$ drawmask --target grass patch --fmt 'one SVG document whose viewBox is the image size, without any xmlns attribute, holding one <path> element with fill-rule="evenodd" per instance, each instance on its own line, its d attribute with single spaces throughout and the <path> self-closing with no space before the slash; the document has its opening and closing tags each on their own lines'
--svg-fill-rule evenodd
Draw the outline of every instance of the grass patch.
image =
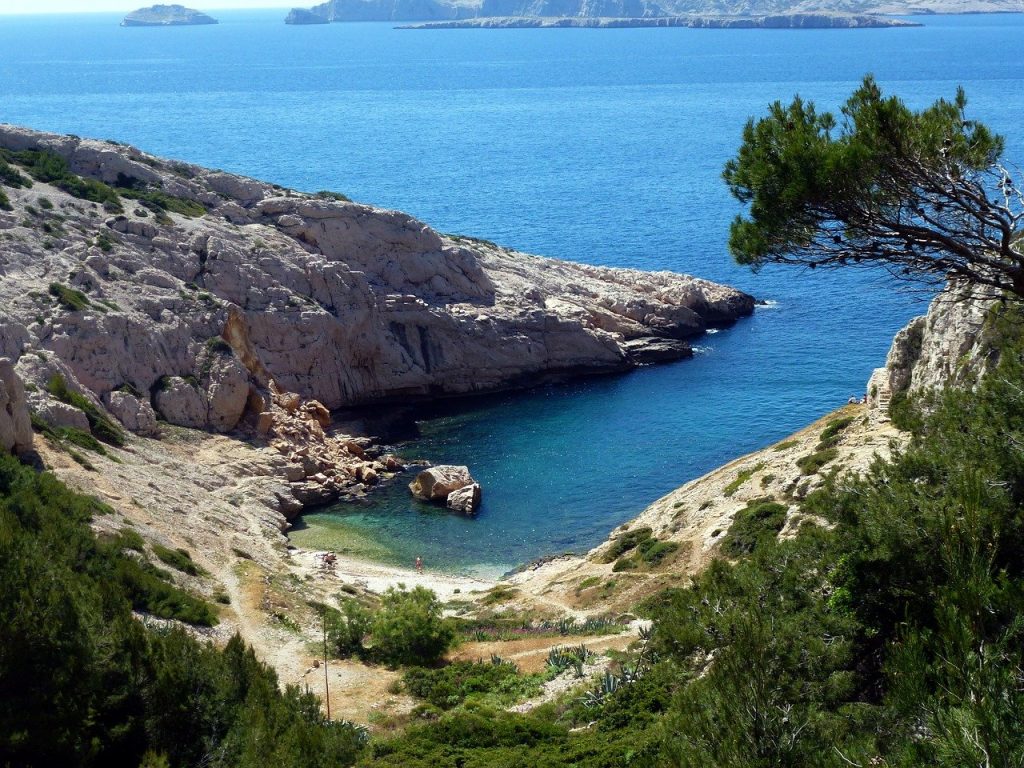
<svg viewBox="0 0 1024 768">
<path fill-rule="evenodd" d="M 109 212 L 122 213 L 123 209 L 120 199 L 116 191 L 108 185 L 97 180 L 85 178 L 73 173 L 64 158 L 48 150 L 25 150 L 17 152 L 6 152 L 0 156 L 6 161 L 23 166 L 30 176 L 38 181 L 51 184 L 77 198 L 101 204 Z"/>
<path fill-rule="evenodd" d="M 126 443 L 126 438 L 123 430 L 109 418 L 102 413 L 94 404 L 82 395 L 70 389 L 62 375 L 56 374 L 49 380 L 47 388 L 50 394 L 62 402 L 78 408 L 84 412 L 89 423 L 92 435 L 104 442 L 114 446 L 123 447 Z"/>
<path fill-rule="evenodd" d="M 59 283 L 54 282 L 50 284 L 48 289 L 50 294 L 55 297 L 58 303 L 63 307 L 69 311 L 81 311 L 92 306 L 90 301 L 86 295 L 82 292 Z"/>
<path fill-rule="evenodd" d="M 605 563 L 609 563 L 618 560 L 621 556 L 640 545 L 643 542 L 651 538 L 652 530 L 650 527 L 642 527 L 627 531 L 615 537 L 601 557 L 600 562 Z"/>
<path fill-rule="evenodd" d="M 763 498 L 750 501 L 745 508 L 737 512 L 729 529 L 722 541 L 721 547 L 723 552 L 730 557 L 738 557 L 753 552 L 764 540 L 774 540 L 784 525 L 788 507 L 769 498 Z"/>
<path fill-rule="evenodd" d="M 170 223 L 170 219 L 165 216 L 167 212 L 177 213 L 188 218 L 195 218 L 203 216 L 208 212 L 206 207 L 195 201 L 185 198 L 169 195 L 163 192 L 155 190 L 141 190 L 129 188 L 118 188 L 117 192 L 123 197 L 135 200 L 144 207 L 157 214 L 157 221 L 162 224 Z M 160 214 L 165 214 L 162 220 Z"/>
<path fill-rule="evenodd" d="M 144 552 L 144 541 L 139 533 L 129 528 L 122 528 L 113 538 L 113 543 L 121 550 L 127 549 L 139 552 Z"/>
<path fill-rule="evenodd" d="M 793 439 L 795 440 L 789 440 L 779 443 L 773 447 L 773 451 L 780 452 L 789 449 L 798 445 L 800 441 Z"/>
<path fill-rule="evenodd" d="M 350 198 L 341 193 L 326 190 L 322 190 L 315 193 L 315 197 L 319 199 L 330 200 L 344 202 L 351 202 Z"/>
<path fill-rule="evenodd" d="M 679 550 L 680 545 L 676 542 L 659 540 L 655 538 L 648 538 L 639 543 L 632 555 L 620 557 L 612 568 L 613 572 L 620 572 L 626 570 L 635 570 L 641 568 L 655 568 L 662 564 L 667 558 Z"/>
<path fill-rule="evenodd" d="M 103 229 L 98 232 L 94 239 L 94 245 L 106 253 L 111 251 L 115 242 L 107 230 Z"/>
<path fill-rule="evenodd" d="M 180 548 L 176 549 L 171 549 L 158 544 L 153 544 L 152 547 L 154 553 L 160 561 L 184 573 L 194 576 L 201 576 L 207 573 L 193 561 L 189 553 L 185 550 Z"/>
<path fill-rule="evenodd" d="M 735 479 L 726 486 L 722 493 L 727 497 L 730 497 L 745 483 L 755 474 L 765 467 L 763 462 L 751 467 L 740 471 Z"/>
<path fill-rule="evenodd" d="M 829 422 L 821 434 L 819 442 L 815 449 L 818 451 L 823 451 L 833 447 L 837 444 L 843 432 L 854 422 L 854 416 L 848 416 L 835 419 Z"/>
<path fill-rule="evenodd" d="M 411 695 L 441 710 L 450 710 L 470 700 L 489 703 L 495 706 L 506 707 L 538 694 L 545 680 L 542 675 L 522 675 L 514 664 L 493 656 L 490 662 L 459 661 L 437 669 L 414 667 L 403 672 L 401 688 Z"/>
<path fill-rule="evenodd" d="M 802 474 L 806 476 L 813 475 L 819 472 L 821 468 L 836 458 L 838 454 L 837 448 L 827 448 L 800 458 L 796 463 Z"/>
<path fill-rule="evenodd" d="M 13 188 L 30 188 L 33 184 L 32 180 L 28 177 L 24 175 L 15 168 L 4 158 L 4 154 L 0 153 L 0 184 Z"/>
<path fill-rule="evenodd" d="M 480 603 L 485 606 L 491 606 L 510 601 L 519 595 L 519 590 L 515 588 L 504 585 L 499 585 L 490 590 L 488 593 L 481 598 Z"/>
</svg>

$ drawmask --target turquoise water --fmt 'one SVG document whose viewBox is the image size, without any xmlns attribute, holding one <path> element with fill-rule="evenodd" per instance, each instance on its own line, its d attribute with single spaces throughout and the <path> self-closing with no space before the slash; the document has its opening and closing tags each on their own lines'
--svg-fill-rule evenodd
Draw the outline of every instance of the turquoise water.
<svg viewBox="0 0 1024 768">
<path fill-rule="evenodd" d="M 129 141 L 148 150 L 309 190 L 336 189 L 356 199 L 412 212 L 443 231 L 468 233 L 538 253 L 594 263 L 690 272 L 736 285 L 772 303 L 753 317 L 699 342 L 700 354 L 691 361 L 522 394 L 487 398 L 423 420 L 423 439 L 401 448 L 408 455 L 469 464 L 486 489 L 484 507 L 475 521 L 413 506 L 400 485 L 379 495 L 372 506 L 309 516 L 307 535 L 369 535 L 384 548 L 377 555 L 460 570 L 499 571 L 540 555 L 590 546 L 657 497 L 724 461 L 780 438 L 860 392 L 872 368 L 882 364 L 892 333 L 923 308 L 921 298 L 898 293 L 876 274 L 768 270 L 756 275 L 730 264 L 725 248 L 728 223 L 737 211 L 718 175 L 736 146 L 744 119 L 797 92 L 832 108 L 839 104 L 867 71 L 918 107 L 964 84 L 973 114 L 1007 135 L 1010 158 L 1024 159 L 1024 73 L 1018 63 L 1024 15 L 922 17 L 926 27 L 901 30 L 520 30 L 398 31 L 383 23 L 286 28 L 278 11 L 221 12 L 219 27 L 120 30 L 115 16 L 0 17 L 0 120 L 46 129 Z"/>
</svg>

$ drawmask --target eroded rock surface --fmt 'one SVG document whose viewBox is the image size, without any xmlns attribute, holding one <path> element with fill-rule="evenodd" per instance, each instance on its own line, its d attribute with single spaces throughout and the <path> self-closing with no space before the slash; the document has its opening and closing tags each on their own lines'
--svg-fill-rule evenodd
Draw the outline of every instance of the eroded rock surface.
<svg viewBox="0 0 1024 768">
<path fill-rule="evenodd" d="M 33 435 L 24 387 L 9 358 L 0 358 L 0 449 L 8 453 L 23 454 L 32 450 L 33 442 Z"/>
<path fill-rule="evenodd" d="M 409 486 L 410 490 L 415 498 L 425 501 L 440 502 L 446 502 L 451 494 L 465 487 L 477 484 L 471 475 L 468 467 L 455 465 L 439 465 L 420 471 Z"/>
<path fill-rule="evenodd" d="M 443 236 L 412 217 L 324 195 L 306 195 L 248 178 L 156 158 L 128 146 L 0 126 L 0 146 L 27 184 L 2 187 L 12 209 L 0 213 L 0 352 L 16 360 L 24 380 L 36 386 L 45 407 L 47 380 L 59 374 L 101 409 L 107 408 L 131 430 L 152 435 L 156 415 L 171 424 L 228 432 L 247 418 L 252 425 L 265 409 L 269 387 L 330 410 L 347 405 L 463 394 L 521 386 L 583 373 L 625 370 L 644 363 L 689 355 L 688 339 L 753 312 L 753 298 L 730 288 L 684 275 L 604 268 L 526 255 L 473 239 Z M 70 176 L 107 185 L 89 192 L 99 203 L 70 195 L 62 182 L 28 184 L 32 153 L 51 153 L 67 163 Z"/>
</svg>

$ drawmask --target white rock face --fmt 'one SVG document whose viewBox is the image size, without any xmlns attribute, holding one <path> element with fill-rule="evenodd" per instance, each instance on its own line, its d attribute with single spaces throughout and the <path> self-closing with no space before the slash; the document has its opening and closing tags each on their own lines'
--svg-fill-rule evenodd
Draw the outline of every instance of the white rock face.
<svg viewBox="0 0 1024 768">
<path fill-rule="evenodd" d="M 985 317 L 996 299 L 983 294 L 968 298 L 960 291 L 946 288 L 933 299 L 926 315 L 915 318 L 895 336 L 886 360 L 891 393 L 937 390 L 949 385 L 970 384 L 994 362 L 993 353 L 984 342 Z"/>
<path fill-rule="evenodd" d="M 155 412 L 148 401 L 141 400 L 130 393 L 122 391 L 113 391 L 108 396 L 106 403 L 107 408 L 112 415 L 119 420 L 126 429 L 138 435 L 150 437 L 158 435 L 159 431 Z"/>
<path fill-rule="evenodd" d="M 477 483 L 473 483 L 454 490 L 449 493 L 446 500 L 446 506 L 454 511 L 469 515 L 474 515 L 480 505 L 482 493 L 481 486 Z"/>
<path fill-rule="evenodd" d="M 46 397 L 38 398 L 32 397 L 30 401 L 31 410 L 44 422 L 53 428 L 67 427 L 86 432 L 90 432 L 90 425 L 84 412 L 78 408 Z"/>
<path fill-rule="evenodd" d="M 421 471 L 409 485 L 410 490 L 414 497 L 426 501 L 445 502 L 453 492 L 468 486 L 476 485 L 467 466 L 447 465 L 438 465 Z M 477 493 L 479 495 L 479 486 Z"/>
<path fill-rule="evenodd" d="M 32 450 L 33 442 L 33 433 L 23 383 L 16 373 L 10 358 L 0 358 L 0 449 L 8 453 L 23 454 Z"/>
<path fill-rule="evenodd" d="M 469 238 L 445 237 L 406 214 L 288 191 L 262 182 L 151 157 L 131 147 L 40 133 L 0 124 L 0 148 L 50 151 L 64 158 L 73 172 L 108 183 L 154 190 L 205 207 L 208 213 L 195 218 L 148 211 L 135 200 L 122 199 L 123 212 L 109 211 L 38 181 L 29 189 L 5 189 L 15 210 L 0 213 L 0 352 L 23 359 L 29 348 L 51 356 L 50 370 L 58 370 L 131 423 L 139 413 L 110 395 L 120 388 L 150 394 L 152 407 L 170 423 L 219 431 L 232 430 L 246 413 L 259 414 L 255 397 L 274 381 L 278 392 L 292 392 L 331 409 L 377 401 L 429 398 L 510 388 L 585 373 L 614 371 L 691 354 L 687 340 L 753 311 L 753 298 L 730 288 L 683 275 L 595 267 L 522 254 Z M 69 307 L 49 292 L 54 281 L 85 296 L 84 305 Z M 60 215 L 60 234 L 42 231 L 46 218 Z M 24 211 L 29 204 L 42 214 L 34 218 Z M 25 378 L 44 389 L 45 379 Z M 46 197 L 53 209 L 37 204 Z"/>
</svg>

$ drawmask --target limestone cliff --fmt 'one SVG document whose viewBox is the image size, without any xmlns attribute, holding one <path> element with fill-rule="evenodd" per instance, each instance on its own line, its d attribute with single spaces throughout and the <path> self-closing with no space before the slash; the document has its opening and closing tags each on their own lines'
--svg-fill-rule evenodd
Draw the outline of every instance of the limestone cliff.
<svg viewBox="0 0 1024 768">
<path fill-rule="evenodd" d="M 0 126 L 7 211 L 0 211 L 0 354 L 15 359 L 18 372 L 36 391 L 36 409 L 61 410 L 45 392 L 54 377 L 140 433 L 152 432 L 155 414 L 173 424 L 217 431 L 232 430 L 245 415 L 266 412 L 276 394 L 290 392 L 333 408 L 376 401 L 456 395 L 532 384 L 547 378 L 627 369 L 650 360 L 684 357 L 691 352 L 685 340 L 752 312 L 754 299 L 733 289 L 683 275 L 603 268 L 530 256 L 473 239 L 443 236 L 406 214 L 353 203 L 332 194 L 309 195 L 227 173 L 161 160 L 127 146 Z"/>
<path fill-rule="evenodd" d="M 32 449 L 33 435 L 24 387 L 9 359 L 0 357 L 0 450 L 6 453 L 25 454 Z"/>
<path fill-rule="evenodd" d="M 915 318 L 896 334 L 890 349 L 884 369 L 879 369 L 871 379 L 891 396 L 899 393 L 936 391 L 948 386 L 970 385 L 996 361 L 996 351 L 991 348 L 986 339 L 987 315 L 997 300 L 988 294 L 968 296 L 954 288 L 947 288 L 933 299 L 926 314 Z"/>
<path fill-rule="evenodd" d="M 468 19 L 529 18 L 594 19 L 626 19 L 633 20 L 679 17 L 704 17 L 710 24 L 689 23 L 684 26 L 729 26 L 729 17 L 741 17 L 748 20 L 766 17 L 789 17 L 788 23 L 776 22 L 775 26 L 860 26 L 864 24 L 823 23 L 826 17 L 871 14 L 902 14 L 1020 12 L 1024 7 L 1021 0 L 337 0 L 328 0 L 310 9 L 314 17 L 331 21 L 448 21 Z M 806 23 L 795 22 L 802 17 Z"/>
</svg>

